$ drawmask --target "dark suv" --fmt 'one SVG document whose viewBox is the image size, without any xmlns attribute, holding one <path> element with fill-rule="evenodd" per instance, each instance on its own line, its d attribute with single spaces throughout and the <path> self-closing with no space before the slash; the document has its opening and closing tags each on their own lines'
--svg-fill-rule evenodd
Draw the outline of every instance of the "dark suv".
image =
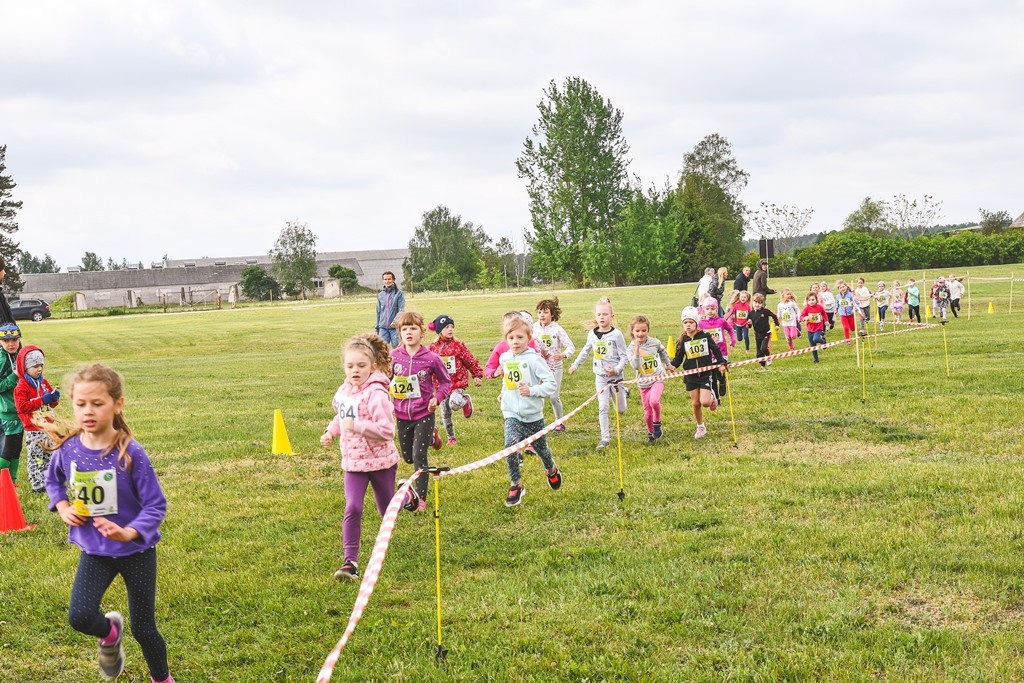
<svg viewBox="0 0 1024 683">
<path fill-rule="evenodd" d="M 50 306 L 45 301 L 38 299 L 22 299 L 9 302 L 15 320 L 27 320 L 40 321 L 51 316 Z"/>
</svg>

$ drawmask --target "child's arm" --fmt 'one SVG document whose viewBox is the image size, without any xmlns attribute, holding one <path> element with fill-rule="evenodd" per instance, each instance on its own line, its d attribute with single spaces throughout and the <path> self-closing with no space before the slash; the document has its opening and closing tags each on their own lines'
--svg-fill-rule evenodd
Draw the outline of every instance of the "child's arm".
<svg viewBox="0 0 1024 683">
<path fill-rule="evenodd" d="M 685 360 L 685 351 L 684 340 L 680 337 L 676 346 L 676 351 L 675 355 L 669 364 L 673 370 L 675 370 L 681 367 Z"/>
<path fill-rule="evenodd" d="M 500 349 L 503 342 L 499 342 L 492 350 L 484 369 L 484 375 L 489 378 L 498 377 L 499 363 L 499 359 L 502 352 Z"/>
<path fill-rule="evenodd" d="M 642 353 L 640 352 L 638 343 L 635 339 L 627 345 L 627 362 L 634 369 L 639 370 L 642 362 Z"/>
<path fill-rule="evenodd" d="M 575 346 L 565 330 L 559 325 L 556 331 L 556 335 L 561 344 L 561 349 L 560 353 L 561 357 L 555 360 L 562 360 L 569 357 L 575 352 Z"/>
<path fill-rule="evenodd" d="M 576 358 L 570 366 L 569 369 L 569 375 L 573 374 L 578 368 L 588 357 L 592 349 L 592 343 L 591 339 L 592 335 L 588 334 L 587 339 Z"/>
<path fill-rule="evenodd" d="M 724 371 L 726 362 L 725 358 L 718 344 L 711 340 L 710 339 L 709 347 L 715 359 L 716 363 L 721 366 L 720 370 Z"/>
<path fill-rule="evenodd" d="M 661 361 L 664 366 L 671 366 L 670 360 L 668 356 L 666 347 L 659 342 L 659 347 L 657 353 Z"/>
<path fill-rule="evenodd" d="M 545 361 L 538 357 L 529 359 L 529 367 L 533 374 L 539 381 L 539 383 L 526 387 L 528 396 L 544 398 L 554 395 L 557 389 L 557 385 L 553 374 Z"/>
<path fill-rule="evenodd" d="M 728 320 L 724 320 L 723 323 L 724 328 L 728 331 L 731 341 L 731 346 L 734 347 L 736 346 L 737 337 L 736 336 L 734 327 Z"/>
<path fill-rule="evenodd" d="M 97 528 L 104 536 L 115 540 L 128 541 L 137 539 L 146 540 L 151 538 L 155 535 L 165 516 L 167 503 L 149 457 L 140 445 L 133 443 L 135 449 L 129 448 L 132 458 L 132 467 L 129 475 L 132 479 L 138 496 L 141 509 L 134 519 L 121 527 L 107 519 L 111 527 L 104 529 L 101 524 L 97 524 Z"/>
<path fill-rule="evenodd" d="M 478 361 L 466 345 L 462 343 L 459 348 L 457 355 L 470 374 L 477 380 L 475 385 L 480 386 L 480 379 L 485 375 Z"/>
<path fill-rule="evenodd" d="M 617 360 L 614 369 L 615 374 L 621 374 L 623 371 L 627 362 L 627 357 L 628 353 L 623 335 L 620 332 L 613 336 L 613 343 L 617 351 Z"/>
</svg>

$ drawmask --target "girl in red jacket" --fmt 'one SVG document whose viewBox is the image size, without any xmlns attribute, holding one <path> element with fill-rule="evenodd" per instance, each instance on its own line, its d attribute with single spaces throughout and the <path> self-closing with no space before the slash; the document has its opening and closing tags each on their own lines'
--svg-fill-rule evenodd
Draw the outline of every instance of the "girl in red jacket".
<svg viewBox="0 0 1024 683">
<path fill-rule="evenodd" d="M 60 394 L 59 389 L 54 389 L 43 376 L 44 354 L 38 347 L 29 345 L 22 348 L 17 357 L 16 368 L 20 380 L 14 388 L 14 400 L 18 414 L 24 426 L 28 456 L 27 466 L 31 488 L 35 492 L 45 492 L 45 479 L 51 453 L 43 446 L 49 442 L 46 434 L 42 431 L 39 422 L 52 422 L 53 408 L 58 405 Z"/>
<path fill-rule="evenodd" d="M 456 445 L 456 441 L 451 411 L 461 409 L 465 418 L 470 418 L 473 412 L 472 398 L 465 391 L 468 386 L 470 374 L 474 377 L 475 386 L 481 386 L 484 371 L 465 343 L 454 337 L 455 321 L 449 315 L 441 314 L 428 325 L 429 329 L 439 334 L 437 339 L 428 348 L 442 359 L 451 379 L 451 392 L 440 405 L 443 423 L 447 434 L 447 445 L 452 446 Z"/>
<path fill-rule="evenodd" d="M 394 443 L 395 425 L 393 404 L 389 393 L 390 351 L 388 344 L 376 334 L 365 334 L 353 338 L 345 347 L 343 358 L 346 379 L 331 401 L 336 413 L 321 438 L 321 445 L 328 447 L 336 436 L 340 439 L 346 505 L 342 529 L 344 562 L 334 575 L 337 580 L 358 578 L 358 559 L 364 498 L 368 487 L 372 487 L 378 511 L 383 516 L 394 493 L 399 455 Z M 406 509 L 415 508 L 419 502 L 413 489 L 407 489 Z"/>
<path fill-rule="evenodd" d="M 800 314 L 800 321 L 806 324 L 809 344 L 812 347 L 825 343 L 824 332 L 827 315 L 824 308 L 819 304 L 817 294 L 812 292 L 807 295 L 806 304 Z M 813 362 L 818 363 L 819 359 L 817 350 L 812 350 Z"/>
</svg>

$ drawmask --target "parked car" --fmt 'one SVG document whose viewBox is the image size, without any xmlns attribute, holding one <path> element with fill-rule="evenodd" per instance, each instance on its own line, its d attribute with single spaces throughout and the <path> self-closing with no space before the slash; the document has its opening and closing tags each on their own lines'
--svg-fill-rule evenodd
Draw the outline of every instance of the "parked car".
<svg viewBox="0 0 1024 683">
<path fill-rule="evenodd" d="M 39 299 L 20 299 L 10 302 L 10 306 L 15 320 L 27 320 L 40 321 L 51 316 L 50 306 L 44 301 Z"/>
</svg>

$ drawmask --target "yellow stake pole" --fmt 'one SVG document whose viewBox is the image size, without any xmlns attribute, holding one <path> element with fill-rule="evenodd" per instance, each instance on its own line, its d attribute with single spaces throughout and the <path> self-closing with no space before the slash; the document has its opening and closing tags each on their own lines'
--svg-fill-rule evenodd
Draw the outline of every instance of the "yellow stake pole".
<svg viewBox="0 0 1024 683">
<path fill-rule="evenodd" d="M 1012 313 L 1012 305 L 1013 291 L 1014 277 L 1014 273 L 1011 272 L 1010 287 L 1009 302 L 1009 306 L 1008 313 Z"/>
<path fill-rule="evenodd" d="M 946 326 L 944 323 L 942 326 L 943 334 L 944 348 L 946 363 L 947 378 L 950 376 L 950 367 L 948 349 L 948 345 L 946 331 Z"/>
<path fill-rule="evenodd" d="M 436 585 L 437 625 L 437 649 L 434 658 L 441 661 L 446 661 L 447 650 L 442 646 L 441 575 L 440 526 L 440 502 L 439 487 L 440 473 L 449 470 L 449 466 L 439 468 L 429 468 L 428 471 L 433 475 L 435 493 L 434 502 L 435 537 Z"/>
<path fill-rule="evenodd" d="M 730 418 L 731 418 L 734 443 L 734 448 L 738 448 L 738 440 L 735 420 L 734 413 L 733 402 L 732 398 L 733 394 L 729 384 L 729 373 L 724 371 L 726 387 L 729 399 Z"/>
<path fill-rule="evenodd" d="M 861 351 L 859 343 L 860 335 L 855 334 L 854 338 L 855 340 L 855 344 L 857 364 L 858 369 L 861 365 Z"/>
<path fill-rule="evenodd" d="M 968 270 L 966 280 L 967 278 L 967 286 L 968 308 L 968 313 L 967 317 L 969 321 L 971 318 L 971 280 L 970 275 Z"/>
<path fill-rule="evenodd" d="M 860 361 L 862 380 L 862 402 L 866 402 L 866 358 Z M 866 343 L 865 346 L 867 351 L 871 350 L 870 349 L 870 343 Z"/>
<path fill-rule="evenodd" d="M 871 341 L 866 339 L 867 355 L 870 360 L 871 365 L 873 366 L 873 353 L 871 347 Z"/>
<path fill-rule="evenodd" d="M 618 392 L 625 389 L 618 384 L 614 384 L 609 386 L 613 394 L 614 404 L 613 409 L 615 414 L 616 434 L 617 440 L 618 464 L 620 488 L 617 494 L 620 501 L 625 498 L 624 488 L 623 465 L 622 458 L 621 435 L 619 413 L 619 396 Z"/>
</svg>

